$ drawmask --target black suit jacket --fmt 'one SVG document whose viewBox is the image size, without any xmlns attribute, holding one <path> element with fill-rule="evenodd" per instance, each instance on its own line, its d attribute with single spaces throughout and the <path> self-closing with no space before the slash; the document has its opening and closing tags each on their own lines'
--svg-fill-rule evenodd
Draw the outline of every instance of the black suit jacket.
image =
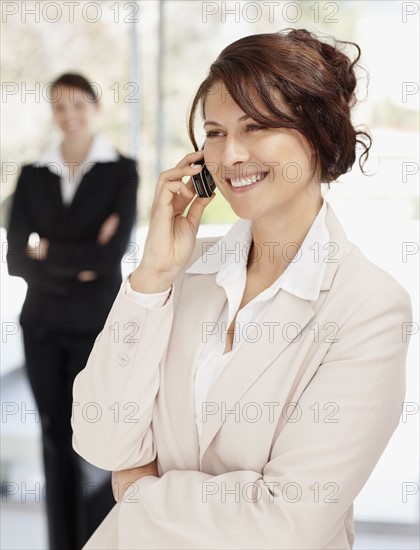
<svg viewBox="0 0 420 550">
<path fill-rule="evenodd" d="M 33 164 L 25 166 L 20 173 L 13 201 L 7 236 L 8 242 L 7 262 L 9 274 L 23 277 L 29 285 L 20 317 L 22 328 L 37 330 L 51 329 L 65 331 L 99 332 L 102 328 L 122 281 L 121 260 L 127 248 L 135 220 L 138 177 L 136 162 L 120 155 L 118 162 L 96 163 L 81 181 L 71 204 L 67 206 L 62 202 L 59 177 L 46 168 Z M 26 255 L 26 247 L 29 235 L 35 232 L 50 242 L 47 258 L 42 261 L 36 260 Z M 119 214 L 120 222 L 116 233 L 106 245 L 97 244 L 97 237 L 102 224 L 113 211 Z M 83 270 L 95 270 L 99 276 L 95 281 L 79 282 L 76 275 Z"/>
</svg>

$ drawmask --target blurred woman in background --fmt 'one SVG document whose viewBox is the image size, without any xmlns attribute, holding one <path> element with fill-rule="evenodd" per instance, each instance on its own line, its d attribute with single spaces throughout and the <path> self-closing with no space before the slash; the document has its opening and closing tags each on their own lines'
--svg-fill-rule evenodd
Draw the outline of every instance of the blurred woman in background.
<svg viewBox="0 0 420 550">
<path fill-rule="evenodd" d="M 90 465 L 73 451 L 71 442 L 72 388 L 74 378 L 85 365 L 94 342 L 102 329 L 108 313 L 122 282 L 121 261 L 128 244 L 135 220 L 138 177 L 136 162 L 123 156 L 100 135 L 94 132 L 94 122 L 99 109 L 98 95 L 85 77 L 78 74 L 64 74 L 53 82 L 50 91 L 53 119 L 62 134 L 62 141 L 58 146 L 44 153 L 38 162 L 24 166 L 17 183 L 8 230 L 8 247 L 7 262 L 10 275 L 23 277 L 29 285 L 20 317 L 23 334 L 27 373 L 41 418 L 46 489 L 46 500 L 50 548 L 64 550 L 73 550 L 83 545 L 114 504 L 109 474 Z M 95 416 L 101 412 L 92 407 L 80 404 L 87 422 L 95 422 Z M 38 234 L 36 245 L 29 239 L 32 234 Z"/>
</svg>

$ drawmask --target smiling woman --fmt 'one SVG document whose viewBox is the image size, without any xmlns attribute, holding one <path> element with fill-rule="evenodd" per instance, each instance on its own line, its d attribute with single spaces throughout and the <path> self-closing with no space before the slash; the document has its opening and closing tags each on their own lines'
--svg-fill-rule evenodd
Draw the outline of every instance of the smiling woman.
<svg viewBox="0 0 420 550">
<path fill-rule="evenodd" d="M 71 136 L 78 137 L 80 141 L 83 136 L 87 138 L 91 137 L 91 129 L 99 108 L 99 101 L 96 93 L 89 82 L 78 74 L 73 75 L 64 75 L 55 81 L 50 90 L 51 94 L 50 98 L 54 122 L 67 138 L 62 145 L 63 153 L 65 160 L 68 155 L 65 151 L 71 145 Z M 76 162 L 72 156 L 72 162 Z M 80 150 L 78 156 L 81 157 Z M 78 159 L 81 162 L 83 158 Z"/>
<path fill-rule="evenodd" d="M 95 403 L 100 413 L 95 423 L 87 423 L 80 412 L 73 417 L 74 449 L 97 467 L 112 470 L 117 504 L 88 542 L 85 549 L 172 548 L 199 549 L 351 549 L 354 541 L 353 502 L 366 482 L 398 424 L 405 392 L 405 366 L 408 338 L 401 339 L 401 325 L 412 321 L 411 301 L 405 289 L 352 244 L 320 188 L 354 166 L 357 142 L 364 148 L 361 164 L 368 154 L 371 138 L 353 127 L 350 115 L 356 81 L 353 61 L 341 51 L 302 29 L 242 38 L 221 51 L 193 101 L 188 131 L 195 149 L 194 120 L 199 103 L 206 133 L 204 150 L 187 154 L 177 165 L 159 175 L 141 264 L 125 278 L 102 331 L 74 385 L 74 400 L 81 405 Z M 240 218 L 222 238 L 197 238 L 201 217 L 213 197 L 196 197 L 191 179 L 184 185 L 183 178 L 201 173 L 203 158 L 218 191 Z M 113 340 L 114 324 L 135 330 L 134 339 Z"/>
</svg>

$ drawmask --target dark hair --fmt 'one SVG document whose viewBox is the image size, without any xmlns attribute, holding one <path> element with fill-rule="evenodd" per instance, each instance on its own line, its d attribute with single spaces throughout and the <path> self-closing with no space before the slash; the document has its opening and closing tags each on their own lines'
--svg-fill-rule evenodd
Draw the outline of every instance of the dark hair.
<svg viewBox="0 0 420 550">
<path fill-rule="evenodd" d="M 52 83 L 50 87 L 50 93 L 55 88 L 62 86 L 66 87 L 77 88 L 81 90 L 87 94 L 95 103 L 99 100 L 98 96 L 96 92 L 88 80 L 83 76 L 79 74 L 75 73 L 65 73 L 60 76 L 55 80 Z"/>
<path fill-rule="evenodd" d="M 358 161 L 362 171 L 369 154 L 372 141 L 371 136 L 365 131 L 357 131 L 353 126 L 350 114 L 351 107 L 356 103 L 355 90 L 357 82 L 354 68 L 360 57 L 360 49 L 356 43 L 334 40 L 334 45 L 322 42 L 313 34 L 304 29 L 286 29 L 282 32 L 252 35 L 239 39 L 225 48 L 211 66 L 207 77 L 200 86 L 192 102 L 188 123 L 188 133 L 194 148 L 198 150 L 194 134 L 194 128 L 197 108 L 201 102 L 201 114 L 204 120 L 206 96 L 213 91 L 216 83 L 223 82 L 229 94 L 245 113 L 260 124 L 274 128 L 279 127 L 294 128 L 306 137 L 316 152 L 315 170 L 319 166 L 321 182 L 329 183 L 350 170 L 355 161 L 357 143 L 364 149 Z M 357 55 L 354 61 L 337 48 L 337 44 L 348 44 L 356 47 Z M 278 92 L 290 108 L 292 115 L 282 112 L 275 96 Z M 254 89 L 264 110 L 255 102 Z"/>
</svg>

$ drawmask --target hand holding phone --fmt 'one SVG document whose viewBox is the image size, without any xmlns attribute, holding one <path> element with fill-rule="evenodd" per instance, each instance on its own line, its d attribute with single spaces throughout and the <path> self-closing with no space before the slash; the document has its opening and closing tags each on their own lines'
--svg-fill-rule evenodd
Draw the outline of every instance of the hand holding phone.
<svg viewBox="0 0 420 550">
<path fill-rule="evenodd" d="M 210 172 L 207 168 L 204 162 L 204 158 L 195 163 L 203 166 L 203 169 L 198 174 L 192 175 L 192 181 L 196 192 L 199 197 L 204 198 L 210 197 L 213 193 L 216 187 L 214 180 Z M 203 144 L 202 151 L 204 148 Z"/>
<path fill-rule="evenodd" d="M 167 289 L 172 283 L 178 273 L 185 267 L 193 252 L 202 215 L 204 210 L 216 195 L 211 191 L 210 196 L 198 197 L 194 191 L 193 177 L 203 170 L 200 165 L 200 161 L 203 157 L 203 151 L 197 151 L 187 155 L 178 163 L 176 167 L 161 173 L 156 186 L 155 195 L 151 210 L 151 217 L 143 254 L 140 264 L 130 276 L 130 284 L 135 291 L 148 293 L 159 292 Z M 181 179 L 190 176 L 189 181 L 185 184 Z M 189 205 L 188 213 L 184 216 L 185 210 Z"/>
</svg>

